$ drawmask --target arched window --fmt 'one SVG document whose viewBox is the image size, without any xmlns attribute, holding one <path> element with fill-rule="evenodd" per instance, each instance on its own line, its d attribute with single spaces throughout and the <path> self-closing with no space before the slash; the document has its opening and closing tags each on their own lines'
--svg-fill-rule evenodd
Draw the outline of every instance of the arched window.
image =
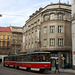
<svg viewBox="0 0 75 75">
<path fill-rule="evenodd" d="M 58 14 L 58 20 L 63 20 L 63 14 Z"/>
<path fill-rule="evenodd" d="M 50 20 L 54 20 L 55 18 L 55 14 L 51 14 L 50 16 Z"/>
<path fill-rule="evenodd" d="M 44 17 L 44 21 L 48 21 L 49 19 L 49 15 L 45 15 Z"/>
</svg>

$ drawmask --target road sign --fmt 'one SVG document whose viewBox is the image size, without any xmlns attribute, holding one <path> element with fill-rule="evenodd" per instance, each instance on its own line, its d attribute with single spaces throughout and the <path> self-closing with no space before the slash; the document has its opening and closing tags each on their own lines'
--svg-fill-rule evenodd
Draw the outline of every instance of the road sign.
<svg viewBox="0 0 75 75">
<path fill-rule="evenodd" d="M 66 58 L 62 57 L 62 61 L 63 60 Z"/>
</svg>

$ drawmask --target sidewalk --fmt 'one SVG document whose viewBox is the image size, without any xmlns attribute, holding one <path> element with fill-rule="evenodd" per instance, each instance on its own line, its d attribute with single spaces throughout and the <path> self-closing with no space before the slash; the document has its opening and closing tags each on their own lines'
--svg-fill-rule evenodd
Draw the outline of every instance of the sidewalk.
<svg viewBox="0 0 75 75">
<path fill-rule="evenodd" d="M 60 69 L 59 68 L 60 72 L 70 73 L 74 73 L 75 75 L 75 70 L 71 69 Z M 54 68 L 53 66 L 52 71 L 55 71 L 55 67 Z"/>
</svg>

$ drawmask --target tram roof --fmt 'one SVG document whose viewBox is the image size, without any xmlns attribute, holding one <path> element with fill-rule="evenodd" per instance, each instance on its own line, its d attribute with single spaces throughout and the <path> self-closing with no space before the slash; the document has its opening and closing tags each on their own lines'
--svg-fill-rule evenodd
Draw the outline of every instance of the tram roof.
<svg viewBox="0 0 75 75">
<path fill-rule="evenodd" d="M 23 55 L 34 54 L 40 54 L 49 53 L 51 52 L 30 52 L 23 54 L 11 55 L 9 56 L 16 56 Z"/>
</svg>

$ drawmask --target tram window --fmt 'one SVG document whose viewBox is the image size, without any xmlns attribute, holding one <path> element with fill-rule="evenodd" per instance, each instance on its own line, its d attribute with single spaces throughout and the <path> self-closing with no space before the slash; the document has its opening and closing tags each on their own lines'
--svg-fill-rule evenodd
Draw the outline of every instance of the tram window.
<svg viewBox="0 0 75 75">
<path fill-rule="evenodd" d="M 14 61 L 14 56 L 10 56 L 9 59 L 10 61 Z"/>
<path fill-rule="evenodd" d="M 37 56 L 39 55 L 35 54 L 32 54 L 31 57 L 31 61 L 33 62 L 37 62 Z"/>
<path fill-rule="evenodd" d="M 22 61 L 26 61 L 26 56 L 22 56 Z"/>
<path fill-rule="evenodd" d="M 9 58 L 8 57 L 4 57 L 4 61 L 9 61 Z"/>
<path fill-rule="evenodd" d="M 22 61 L 22 56 L 18 56 L 17 61 Z"/>
<path fill-rule="evenodd" d="M 26 60 L 27 62 L 31 62 L 31 55 L 27 55 L 26 57 L 27 59 Z"/>
<path fill-rule="evenodd" d="M 46 53 L 42 54 L 41 53 L 41 57 L 42 61 L 47 62 L 51 61 L 50 60 L 50 54 L 44 54 Z"/>
<path fill-rule="evenodd" d="M 14 60 L 17 61 L 17 56 L 16 57 L 15 55 Z"/>
</svg>

